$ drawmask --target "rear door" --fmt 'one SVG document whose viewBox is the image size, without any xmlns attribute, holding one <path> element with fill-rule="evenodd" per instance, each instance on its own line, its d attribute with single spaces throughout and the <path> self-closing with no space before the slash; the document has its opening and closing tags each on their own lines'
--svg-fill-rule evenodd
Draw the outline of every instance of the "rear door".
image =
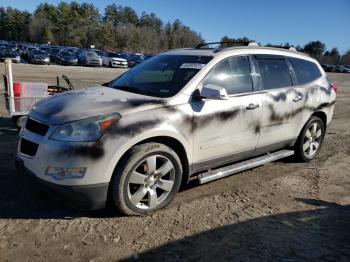
<svg viewBox="0 0 350 262">
<path fill-rule="evenodd" d="M 321 77 L 322 75 L 317 65 L 313 62 L 302 59 L 289 57 L 288 60 L 293 69 L 295 76 L 296 80 L 296 84 L 294 88 L 299 95 L 298 97 L 293 100 L 295 109 L 300 112 L 295 116 L 295 120 L 297 123 L 295 132 L 299 133 L 302 128 L 310 117 L 313 112 L 317 107 L 320 103 L 320 83 Z M 301 110 L 302 107 L 305 110 Z"/>
<path fill-rule="evenodd" d="M 296 131 L 296 127 L 299 123 L 299 106 L 298 101 L 304 99 L 302 95 L 293 85 L 295 81 L 292 69 L 284 56 L 270 55 L 255 55 L 255 63 L 257 67 L 259 87 L 261 91 L 262 99 L 262 112 L 260 138 L 257 146 L 258 148 L 271 147 L 272 150 L 274 146 L 279 147 L 290 141 L 297 136 Z"/>
<path fill-rule="evenodd" d="M 208 74 L 201 84 L 201 86 L 206 86 L 213 85 L 225 88 L 229 96 L 227 100 L 207 100 L 191 103 L 194 113 L 193 128 L 194 150 L 194 161 L 205 167 L 205 163 L 219 165 L 225 162 L 235 160 L 234 155 L 243 155 L 238 153 L 243 152 L 248 155 L 254 152 L 259 136 L 259 132 L 261 109 L 261 101 L 260 94 L 253 93 L 254 90 L 251 72 L 251 62 L 249 56 L 235 56 L 226 59 L 218 63 Z"/>
</svg>

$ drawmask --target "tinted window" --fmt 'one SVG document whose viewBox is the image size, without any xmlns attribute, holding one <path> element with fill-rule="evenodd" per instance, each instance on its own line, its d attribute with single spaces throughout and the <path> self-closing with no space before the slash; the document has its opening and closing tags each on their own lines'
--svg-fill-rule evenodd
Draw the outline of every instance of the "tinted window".
<svg viewBox="0 0 350 262">
<path fill-rule="evenodd" d="M 238 94 L 242 93 L 251 92 L 253 85 L 252 81 L 250 65 L 248 57 L 244 56 L 237 56 L 226 59 L 215 66 L 210 72 L 204 82 L 204 85 L 210 84 L 218 86 L 225 88 L 228 94 Z"/>
<path fill-rule="evenodd" d="M 321 76 L 321 73 L 319 69 L 315 63 L 301 59 L 293 58 L 289 58 L 290 61 L 295 72 L 298 82 L 299 85 L 305 84 L 314 80 L 315 80 Z"/>
<path fill-rule="evenodd" d="M 267 89 L 283 88 L 284 87 L 292 86 L 290 71 L 285 60 L 283 59 L 258 58 L 257 61 L 260 71 L 261 78 L 262 82 L 262 88 L 266 90 Z"/>
</svg>

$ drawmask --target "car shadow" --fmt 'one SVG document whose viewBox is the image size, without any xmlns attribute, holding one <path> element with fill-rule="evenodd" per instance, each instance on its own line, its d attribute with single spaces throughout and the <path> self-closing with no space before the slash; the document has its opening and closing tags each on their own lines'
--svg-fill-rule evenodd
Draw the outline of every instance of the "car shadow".
<svg viewBox="0 0 350 262">
<path fill-rule="evenodd" d="M 266 216 L 239 223 L 224 226 L 176 240 L 126 259 L 124 261 L 165 261 L 349 261 L 350 253 L 350 205 L 343 206 L 338 204 L 315 199 L 305 199 L 301 198 L 296 200 L 311 206 L 315 206 L 319 208 L 306 211 L 297 212 Z"/>
</svg>

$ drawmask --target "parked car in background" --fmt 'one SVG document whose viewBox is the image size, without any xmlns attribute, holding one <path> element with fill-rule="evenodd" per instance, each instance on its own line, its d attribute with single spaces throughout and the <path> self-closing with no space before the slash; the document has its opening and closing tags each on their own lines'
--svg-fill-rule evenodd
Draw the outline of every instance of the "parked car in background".
<svg viewBox="0 0 350 262">
<path fill-rule="evenodd" d="M 49 52 L 50 60 L 53 62 L 57 63 L 58 58 L 58 54 L 61 50 L 61 48 L 57 46 L 52 46 L 50 49 L 50 54 Z"/>
<path fill-rule="evenodd" d="M 32 50 L 28 55 L 28 62 L 38 64 L 50 64 L 50 58 L 48 54 L 44 51 L 43 50 L 35 49 L 36 50 Z"/>
<path fill-rule="evenodd" d="M 37 50 L 38 50 L 38 48 L 34 46 L 25 46 L 22 53 L 22 57 L 27 60 L 29 59 L 29 55 L 32 51 Z"/>
<path fill-rule="evenodd" d="M 78 58 L 79 64 L 85 66 L 102 66 L 102 58 L 100 58 L 98 54 L 94 51 L 84 50 L 79 54 Z"/>
<path fill-rule="evenodd" d="M 336 72 L 343 73 L 350 73 L 350 69 L 347 68 L 343 66 L 337 65 L 339 66 L 335 66 L 336 70 Z"/>
<path fill-rule="evenodd" d="M 321 64 L 321 66 L 324 70 L 326 72 L 330 72 L 331 65 L 327 64 Z"/>
<path fill-rule="evenodd" d="M 131 67 L 133 67 L 143 62 L 144 58 L 144 56 L 142 55 L 131 55 L 129 58 L 128 62 L 128 66 Z"/>
<path fill-rule="evenodd" d="M 6 59 L 10 59 L 13 61 L 11 62 L 20 63 L 21 60 L 19 52 L 11 50 L 11 49 L 2 48 L 1 50 L 0 48 L 0 61 L 4 61 Z"/>
<path fill-rule="evenodd" d="M 327 72 L 336 72 L 336 66 L 332 65 L 329 65 L 329 68 Z"/>
<path fill-rule="evenodd" d="M 103 52 L 102 55 L 102 61 L 103 65 L 111 67 L 119 67 L 126 68 L 128 67 L 128 63 L 127 60 L 117 53 L 111 52 Z"/>
<path fill-rule="evenodd" d="M 73 53 L 63 50 L 64 51 L 60 51 L 57 56 L 56 61 L 57 64 L 66 65 L 78 65 L 78 61 L 77 56 Z"/>
</svg>

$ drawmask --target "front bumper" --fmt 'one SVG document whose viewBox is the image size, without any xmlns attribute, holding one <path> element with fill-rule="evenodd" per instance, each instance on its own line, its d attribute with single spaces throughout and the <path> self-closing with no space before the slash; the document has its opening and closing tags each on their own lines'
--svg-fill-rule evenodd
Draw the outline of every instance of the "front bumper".
<svg viewBox="0 0 350 262">
<path fill-rule="evenodd" d="M 61 64 L 64 65 L 78 65 L 78 61 L 76 60 L 61 60 Z"/>
<path fill-rule="evenodd" d="M 114 67 L 128 68 L 126 67 L 128 67 L 128 63 L 126 62 L 111 61 L 111 65 Z"/>
<path fill-rule="evenodd" d="M 32 59 L 31 61 L 32 63 L 41 64 L 49 64 L 50 62 L 50 60 L 40 59 Z"/>
<path fill-rule="evenodd" d="M 15 157 L 15 163 L 17 172 L 19 175 L 23 175 L 29 177 L 44 188 L 46 191 L 63 200 L 65 204 L 74 208 L 84 210 L 95 210 L 104 208 L 106 204 L 108 191 L 109 183 L 100 184 L 92 185 L 69 186 L 56 184 L 41 179 L 28 169 L 25 167 L 22 159 L 18 157 Z"/>
</svg>

